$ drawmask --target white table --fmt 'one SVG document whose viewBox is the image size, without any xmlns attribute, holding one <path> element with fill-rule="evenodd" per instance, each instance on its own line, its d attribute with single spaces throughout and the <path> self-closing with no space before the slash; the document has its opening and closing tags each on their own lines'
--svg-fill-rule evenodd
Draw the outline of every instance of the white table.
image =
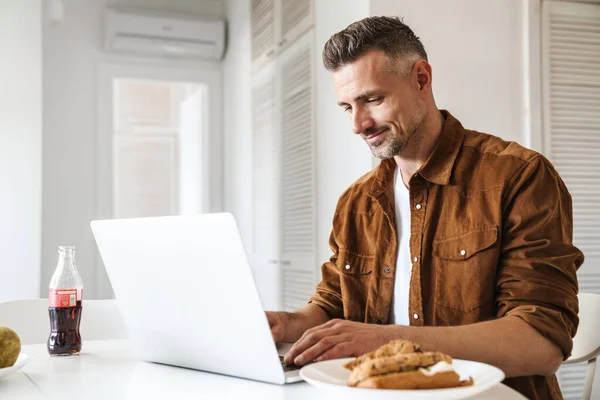
<svg viewBox="0 0 600 400">
<path fill-rule="evenodd" d="M 158 399 L 162 400 L 187 399 L 266 399 L 295 400 L 316 399 L 331 400 L 336 397 L 334 393 L 312 387 L 304 382 L 281 386 L 180 368 L 138 361 L 134 357 L 129 342 L 125 340 L 116 341 L 84 341 L 82 354 L 75 357 L 50 357 L 47 353 L 45 344 L 23 346 L 22 351 L 34 358 L 20 371 L 0 381 L 0 400 L 26 400 L 115 399 Z M 505 385 L 500 384 L 476 397 L 494 400 L 526 399 L 518 393 Z M 344 400 L 349 397 L 344 394 Z"/>
</svg>

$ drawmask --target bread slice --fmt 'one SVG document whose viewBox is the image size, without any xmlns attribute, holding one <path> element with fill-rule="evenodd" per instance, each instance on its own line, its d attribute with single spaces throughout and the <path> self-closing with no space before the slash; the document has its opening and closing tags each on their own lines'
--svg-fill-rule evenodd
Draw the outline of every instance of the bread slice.
<svg viewBox="0 0 600 400">
<path fill-rule="evenodd" d="M 453 359 L 449 356 L 439 352 L 424 352 L 419 353 L 398 354 L 393 356 L 377 358 L 365 361 L 355 367 L 349 377 L 347 382 L 349 386 L 355 386 L 360 382 L 370 377 L 394 373 L 410 371 L 419 368 L 427 368 L 441 361 L 451 364 Z"/>
<path fill-rule="evenodd" d="M 474 385 L 471 377 L 466 381 L 460 381 L 459 375 L 453 371 L 440 372 L 431 376 L 427 376 L 419 370 L 414 371 L 390 373 L 367 378 L 357 383 L 356 387 L 378 389 L 400 389 L 405 390 L 428 389 L 450 388 Z"/>
<path fill-rule="evenodd" d="M 394 340 L 382 346 L 373 351 L 360 356 L 349 362 L 344 364 L 344 368 L 348 369 L 352 371 L 358 365 L 365 361 L 377 358 L 386 357 L 398 354 L 402 354 L 418 352 L 420 351 L 420 346 L 413 342 L 406 340 Z"/>
</svg>

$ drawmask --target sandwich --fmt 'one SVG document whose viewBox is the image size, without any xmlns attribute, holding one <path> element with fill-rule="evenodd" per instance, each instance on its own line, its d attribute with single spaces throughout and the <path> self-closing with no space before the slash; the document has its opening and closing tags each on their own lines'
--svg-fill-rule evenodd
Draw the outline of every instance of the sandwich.
<svg viewBox="0 0 600 400">
<path fill-rule="evenodd" d="M 417 351 L 408 353 L 400 353 L 378 357 L 372 357 L 354 365 L 351 373 L 347 381 L 348 385 L 353 387 L 377 389 L 402 389 L 406 390 L 417 389 L 430 389 L 459 387 L 473 385 L 472 377 L 462 381 L 452 366 L 452 357 L 439 352 L 423 352 Z"/>
</svg>

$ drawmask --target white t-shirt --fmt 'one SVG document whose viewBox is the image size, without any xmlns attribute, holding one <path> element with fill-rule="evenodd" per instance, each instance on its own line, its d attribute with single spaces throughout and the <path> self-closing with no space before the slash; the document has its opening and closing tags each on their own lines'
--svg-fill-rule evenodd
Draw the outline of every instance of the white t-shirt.
<svg viewBox="0 0 600 400">
<path fill-rule="evenodd" d="M 389 324 L 409 325 L 409 292 L 412 267 L 409 244 L 410 236 L 410 207 L 409 190 L 404 184 L 398 167 L 396 169 L 394 179 L 394 190 L 395 204 L 396 228 L 398 239 L 398 250 L 396 264 L 394 292 L 392 299 L 392 304 L 389 319 Z"/>
</svg>

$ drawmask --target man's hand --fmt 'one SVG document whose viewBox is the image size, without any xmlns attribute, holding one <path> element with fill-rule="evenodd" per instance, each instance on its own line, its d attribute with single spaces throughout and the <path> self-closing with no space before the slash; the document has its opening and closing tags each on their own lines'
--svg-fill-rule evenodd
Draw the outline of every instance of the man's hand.
<svg viewBox="0 0 600 400">
<path fill-rule="evenodd" d="M 289 316 L 284 312 L 273 312 L 267 311 L 266 314 L 269 324 L 273 338 L 276 344 L 284 341 L 286 327 L 289 321 Z"/>
<path fill-rule="evenodd" d="M 369 324 L 338 319 L 333 319 L 323 324 L 307 330 L 304 334 L 294 345 L 285 357 L 284 362 L 288 364 L 303 365 L 313 360 L 318 361 L 354 356 L 358 356 L 375 349 L 393 339 L 393 333 L 388 326 Z"/>
</svg>

